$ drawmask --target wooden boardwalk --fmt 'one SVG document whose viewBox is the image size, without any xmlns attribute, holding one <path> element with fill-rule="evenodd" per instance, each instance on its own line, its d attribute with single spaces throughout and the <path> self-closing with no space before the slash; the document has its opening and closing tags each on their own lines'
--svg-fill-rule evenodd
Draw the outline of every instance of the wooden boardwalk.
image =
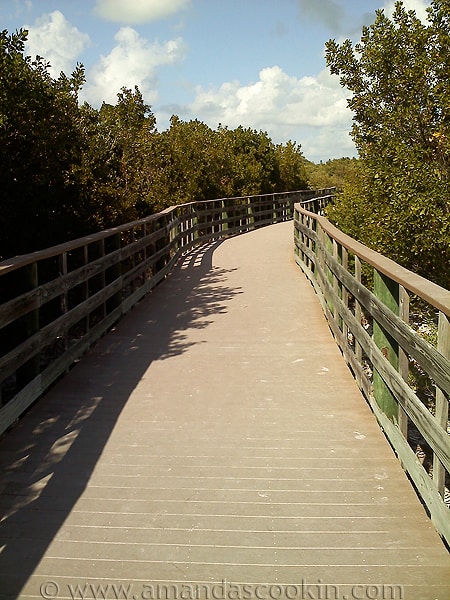
<svg viewBox="0 0 450 600">
<path fill-rule="evenodd" d="M 0 441 L 1 492 L 0 553 L 0 598 L 92 598 L 258 600 L 401 598 L 408 600 L 450 599 L 450 558 L 352 378 L 330 334 L 315 293 L 294 262 L 291 223 L 283 223 L 205 246 L 185 257 L 172 274 L 116 327 Z"/>
</svg>

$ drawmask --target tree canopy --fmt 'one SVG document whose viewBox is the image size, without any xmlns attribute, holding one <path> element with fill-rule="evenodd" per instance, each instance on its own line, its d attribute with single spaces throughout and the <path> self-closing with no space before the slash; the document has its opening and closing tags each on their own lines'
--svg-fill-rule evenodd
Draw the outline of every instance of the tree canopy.
<svg viewBox="0 0 450 600">
<path fill-rule="evenodd" d="M 0 33 L 0 184 L 2 203 L 0 218 L 0 259 L 40 249 L 86 234 L 148 215 L 165 207 L 189 201 L 308 188 L 306 162 L 299 145 L 292 142 L 275 145 L 267 133 L 240 126 L 233 130 L 220 126 L 215 130 L 197 120 L 185 122 L 174 114 L 167 130 L 159 132 L 150 106 L 146 105 L 138 88 L 119 90 L 116 105 L 104 103 L 98 110 L 86 103 L 79 105 L 78 94 L 85 80 L 84 67 L 79 65 L 69 78 L 63 73 L 55 80 L 49 75 L 47 62 L 39 56 L 33 60 L 23 53 L 27 32 L 22 30 L 11 35 L 5 30 Z"/>
<path fill-rule="evenodd" d="M 450 214 L 449 193 L 450 171 L 450 63 L 448 59 L 450 47 L 450 0 L 433 0 L 428 11 L 428 24 L 421 23 L 414 11 L 407 11 L 402 2 L 397 2 L 392 18 L 388 18 L 382 9 L 376 12 L 376 20 L 371 26 L 363 28 L 360 42 L 354 45 L 349 39 L 340 44 L 331 39 L 326 45 L 326 59 L 331 72 L 340 76 L 341 84 L 353 93 L 347 104 L 354 112 L 352 134 L 360 156 L 357 173 L 341 198 L 328 212 L 330 218 L 349 234 L 418 273 L 449 288 L 450 230 Z"/>
<path fill-rule="evenodd" d="M 70 208 L 77 194 L 74 182 L 74 167 L 81 159 L 81 140 L 77 120 L 78 110 L 77 93 L 84 80 L 84 72 L 80 65 L 69 79 L 63 74 L 55 81 L 48 74 L 45 60 L 38 56 L 34 61 L 23 55 L 26 32 L 21 31 L 9 36 L 4 30 L 0 35 L 0 186 L 2 197 L 2 209 L 0 213 L 1 244 L 0 255 L 4 253 L 6 247 L 12 252 L 33 250 L 35 245 L 43 246 L 48 238 L 58 240 L 60 229 L 71 231 Z"/>
</svg>

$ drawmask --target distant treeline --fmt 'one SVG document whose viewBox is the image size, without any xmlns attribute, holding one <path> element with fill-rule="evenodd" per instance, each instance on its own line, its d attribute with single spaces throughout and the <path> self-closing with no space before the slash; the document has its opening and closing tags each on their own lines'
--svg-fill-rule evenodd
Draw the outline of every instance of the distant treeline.
<svg viewBox="0 0 450 600">
<path fill-rule="evenodd" d="M 321 178 L 316 166 L 305 159 L 298 143 L 274 144 L 266 133 L 242 127 L 231 130 L 221 126 L 214 130 L 198 120 L 184 122 L 174 115 L 167 130 L 159 133 L 151 108 L 145 104 L 138 88 L 121 90 L 114 106 L 104 103 L 98 111 L 86 103 L 79 105 L 78 94 L 85 81 L 83 65 L 79 65 L 69 78 L 63 72 L 57 80 L 48 74 L 48 65 L 41 56 L 33 60 L 23 54 L 27 31 L 20 31 L 10 35 L 4 30 L 0 35 L 0 186 L 2 202 L 0 216 L 0 258 L 5 258 L 39 249 L 151 214 L 168 206 L 196 200 L 293 190 L 332 184 L 324 169 Z"/>
</svg>

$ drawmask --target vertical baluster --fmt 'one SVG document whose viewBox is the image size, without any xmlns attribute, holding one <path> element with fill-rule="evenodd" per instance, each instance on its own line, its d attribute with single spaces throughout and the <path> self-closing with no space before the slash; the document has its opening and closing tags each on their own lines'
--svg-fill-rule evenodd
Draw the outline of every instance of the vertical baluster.
<svg viewBox="0 0 450 600">
<path fill-rule="evenodd" d="M 82 287 L 82 298 L 81 303 L 89 298 L 89 279 L 86 274 Z M 88 245 L 86 244 L 83 248 L 83 262 L 84 266 L 87 266 L 89 262 L 89 254 Z M 85 331 L 86 335 L 89 335 L 90 328 L 90 324 L 89 313 L 86 313 L 85 318 Z"/>
<path fill-rule="evenodd" d="M 399 284 L 374 268 L 374 292 L 377 297 L 385 306 L 396 314 L 399 315 Z M 398 410 L 397 401 L 384 381 L 375 368 L 373 376 L 375 398 L 379 406 L 389 419 L 396 422 L 398 418 Z M 387 361 L 391 363 L 394 368 L 398 370 L 399 362 L 399 351 L 398 344 L 391 336 L 386 333 L 381 324 L 374 320 L 374 329 L 373 338 L 376 345 L 381 351 Z"/>
<path fill-rule="evenodd" d="M 341 246 L 341 263 L 343 268 L 348 272 L 348 253 L 347 249 L 343 246 Z M 349 296 L 347 289 L 342 283 L 341 286 L 341 290 L 342 300 L 345 307 L 348 308 L 348 304 Z M 348 327 L 345 321 L 342 322 L 342 328 L 345 344 L 348 345 L 349 341 L 348 331 Z"/>
<path fill-rule="evenodd" d="M 104 267 L 103 266 L 101 273 L 100 281 L 101 283 L 101 287 L 102 291 L 105 287 L 106 283 L 106 272 Z M 103 258 L 105 257 L 105 240 L 106 239 L 102 238 L 99 243 L 100 247 L 100 257 Z M 107 309 L 106 308 L 106 300 L 102 305 L 102 319 L 104 319 L 105 318 Z"/>
<path fill-rule="evenodd" d="M 450 356 L 450 324 L 449 317 L 442 312 L 439 313 L 438 334 L 438 351 L 449 360 Z M 447 432 L 449 411 L 449 403 L 444 393 L 438 387 L 436 390 L 436 399 L 435 418 L 439 425 Z M 440 495 L 444 498 L 445 480 L 445 468 L 435 454 L 433 460 L 433 479 Z"/>
<path fill-rule="evenodd" d="M 355 265 L 355 278 L 360 285 L 361 281 L 361 262 L 358 256 L 354 255 Z M 362 325 L 362 314 L 361 305 L 358 299 L 355 296 L 355 317 L 358 324 Z M 355 337 L 355 353 L 356 359 L 362 367 L 362 348 L 360 344 Z"/>
<path fill-rule="evenodd" d="M 330 275 L 332 282 L 334 294 L 336 298 L 340 296 L 340 284 L 339 279 L 330 268 Z M 332 245 L 332 251 L 333 257 L 336 262 L 339 262 L 339 246 L 337 242 L 334 238 L 330 238 Z M 341 325 L 339 315 L 339 311 L 338 307 L 337 302 L 333 301 L 333 313 L 334 319 L 338 328 L 341 329 Z"/>
<path fill-rule="evenodd" d="M 221 205 L 222 209 L 221 216 L 220 231 L 225 235 L 228 230 L 228 218 L 227 203 L 225 199 L 221 201 Z"/>
<path fill-rule="evenodd" d="M 68 311 L 68 297 L 67 286 L 64 284 L 62 293 L 60 298 L 61 306 L 61 313 L 65 315 Z M 67 275 L 68 270 L 67 267 L 67 252 L 63 252 L 59 258 L 59 263 L 60 275 L 64 276 Z M 66 327 L 64 330 L 64 350 L 66 351 L 68 349 L 69 339 L 68 330 Z"/>
<path fill-rule="evenodd" d="M 34 262 L 17 271 L 17 281 L 16 288 L 18 293 L 24 293 L 32 290 L 38 287 L 38 263 Z M 17 321 L 17 327 L 18 339 L 23 341 L 39 331 L 39 309 L 35 308 Z M 34 356 L 20 367 L 17 371 L 17 383 L 19 388 L 23 387 L 33 379 L 40 373 L 40 352 L 37 352 Z"/>
<path fill-rule="evenodd" d="M 404 322 L 409 323 L 409 296 L 407 290 L 402 286 L 400 286 L 399 295 L 399 307 L 400 317 Z M 399 349 L 398 368 L 399 373 L 404 380 L 408 383 L 409 369 L 409 363 L 408 356 L 404 350 L 400 347 Z M 408 429 L 408 417 L 403 408 L 399 404 L 398 411 L 398 425 L 401 432 L 405 439 L 407 439 Z"/>
</svg>

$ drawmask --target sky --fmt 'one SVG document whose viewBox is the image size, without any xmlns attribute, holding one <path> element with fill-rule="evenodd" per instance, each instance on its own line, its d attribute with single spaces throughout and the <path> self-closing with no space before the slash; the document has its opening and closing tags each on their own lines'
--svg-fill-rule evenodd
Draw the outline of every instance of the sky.
<svg viewBox="0 0 450 600">
<path fill-rule="evenodd" d="M 239 126 L 267 132 L 274 143 L 294 142 L 300 144 L 305 157 L 315 163 L 357 154 L 350 136 L 352 113 L 347 107 L 348 91 L 341 87 L 338 77 L 330 74 L 325 62 L 324 47 L 328 39 L 360 41 L 362 26 L 374 23 L 376 9 L 384 9 L 388 15 L 392 13 L 394 0 L 0 0 L 0 28 L 11 33 L 21 28 L 29 30 L 26 53 L 31 56 L 40 55 L 50 62 L 50 74 L 56 78 L 62 70 L 68 76 L 79 62 L 85 66 L 86 80 L 78 98 L 99 109 L 103 101 L 114 105 L 122 87 L 133 89 L 137 85 L 156 118 L 159 132 L 168 128 L 172 114 L 186 121 L 196 118 L 215 130 L 219 124 L 233 129 Z M 425 21 L 429 0 L 403 0 L 405 5 Z"/>
</svg>

